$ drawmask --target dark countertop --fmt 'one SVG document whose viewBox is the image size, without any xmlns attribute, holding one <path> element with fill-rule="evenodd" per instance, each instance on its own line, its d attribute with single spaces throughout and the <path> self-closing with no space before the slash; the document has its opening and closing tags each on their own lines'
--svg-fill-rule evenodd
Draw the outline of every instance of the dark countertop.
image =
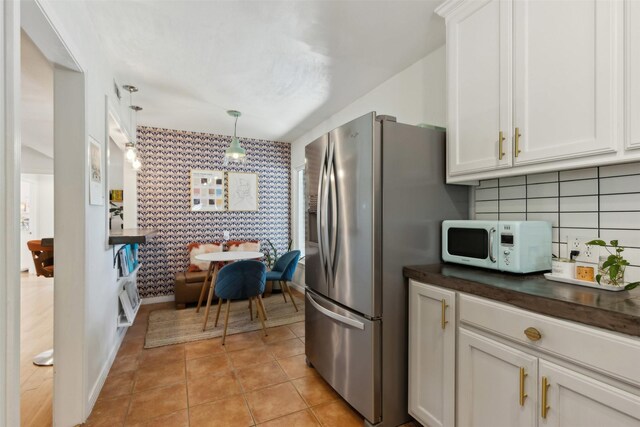
<svg viewBox="0 0 640 427">
<path fill-rule="evenodd" d="M 134 244 L 132 243 L 144 244 L 148 242 L 151 238 L 157 234 L 157 230 L 150 228 L 133 228 L 129 229 L 110 230 L 109 237 L 109 245 L 126 244 Z"/>
<path fill-rule="evenodd" d="M 452 264 L 434 264 L 432 265 L 406 266 L 403 270 L 404 276 L 414 280 L 502 302 L 541 314 L 577 322 L 640 337 L 640 288 L 630 291 L 614 292 L 549 281 L 541 274 L 519 275 Z"/>
</svg>

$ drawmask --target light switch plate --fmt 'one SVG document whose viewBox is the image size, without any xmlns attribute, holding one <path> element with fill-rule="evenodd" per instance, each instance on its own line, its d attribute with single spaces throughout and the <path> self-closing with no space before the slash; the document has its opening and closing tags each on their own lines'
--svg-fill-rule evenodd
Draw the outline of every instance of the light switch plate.
<svg viewBox="0 0 640 427">
<path fill-rule="evenodd" d="M 223 236 L 224 240 L 229 240 L 230 238 L 230 232 L 228 231 L 223 231 Z"/>
</svg>

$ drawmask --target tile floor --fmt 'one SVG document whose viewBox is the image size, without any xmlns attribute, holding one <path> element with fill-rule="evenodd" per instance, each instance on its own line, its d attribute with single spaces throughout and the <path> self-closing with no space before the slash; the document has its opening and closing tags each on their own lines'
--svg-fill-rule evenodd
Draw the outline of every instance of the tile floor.
<svg viewBox="0 0 640 427">
<path fill-rule="evenodd" d="M 151 349 L 142 349 L 149 311 L 167 306 L 158 304 L 142 307 L 133 326 L 129 328 L 97 402 L 85 426 L 152 426 L 156 427 L 261 426 L 318 426 L 335 427 L 362 426 L 363 420 L 319 376 L 313 369 L 306 366 L 304 352 L 304 322 L 269 329 L 267 338 L 259 331 L 228 336 L 226 345 L 222 347 L 220 338 Z"/>
</svg>

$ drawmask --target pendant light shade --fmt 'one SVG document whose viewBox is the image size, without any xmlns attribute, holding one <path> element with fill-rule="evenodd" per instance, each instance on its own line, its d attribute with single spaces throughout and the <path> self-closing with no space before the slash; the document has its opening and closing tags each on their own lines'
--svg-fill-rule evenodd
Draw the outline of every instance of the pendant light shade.
<svg viewBox="0 0 640 427">
<path fill-rule="evenodd" d="M 132 142 L 128 142 L 125 147 L 125 156 L 127 161 L 132 162 L 136 159 L 136 153 L 135 146 Z"/>
<path fill-rule="evenodd" d="M 224 165 L 228 164 L 228 162 L 243 163 L 246 159 L 246 150 L 241 147 L 239 139 L 236 134 L 237 126 L 237 120 L 241 115 L 240 111 L 230 110 L 226 113 L 235 118 L 234 130 L 234 134 L 228 148 L 226 149 L 225 154 Z"/>
</svg>

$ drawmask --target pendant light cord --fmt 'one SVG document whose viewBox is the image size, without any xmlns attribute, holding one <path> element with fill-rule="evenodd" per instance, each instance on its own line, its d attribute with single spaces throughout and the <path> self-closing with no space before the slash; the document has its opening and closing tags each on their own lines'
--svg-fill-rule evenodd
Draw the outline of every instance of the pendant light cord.
<svg viewBox="0 0 640 427">
<path fill-rule="evenodd" d="M 234 130 L 234 138 L 236 138 L 237 128 L 237 126 L 238 116 L 235 117 Z"/>
</svg>

